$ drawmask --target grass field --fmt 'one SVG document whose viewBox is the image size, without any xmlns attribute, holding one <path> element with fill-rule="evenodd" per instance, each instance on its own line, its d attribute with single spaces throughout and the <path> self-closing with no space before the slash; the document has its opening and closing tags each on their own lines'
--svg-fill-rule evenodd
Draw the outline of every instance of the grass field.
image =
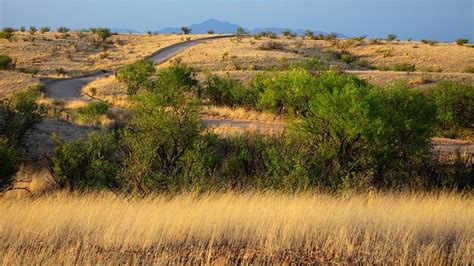
<svg viewBox="0 0 474 266">
<path fill-rule="evenodd" d="M 165 262 L 196 263 L 304 263 L 312 262 L 327 263 L 410 264 L 440 265 L 445 264 L 472 264 L 474 260 L 473 246 L 474 232 L 472 225 L 474 218 L 474 201 L 472 195 L 449 194 L 378 194 L 372 193 L 348 196 L 333 196 L 324 194 L 230 193 L 201 195 L 185 194 L 172 197 L 163 195 L 142 198 L 124 197 L 112 194 L 69 194 L 64 192 L 40 197 L 11 200 L 1 199 L 0 210 L 0 263 L 5 265 L 14 264 L 160 264 Z"/>
</svg>

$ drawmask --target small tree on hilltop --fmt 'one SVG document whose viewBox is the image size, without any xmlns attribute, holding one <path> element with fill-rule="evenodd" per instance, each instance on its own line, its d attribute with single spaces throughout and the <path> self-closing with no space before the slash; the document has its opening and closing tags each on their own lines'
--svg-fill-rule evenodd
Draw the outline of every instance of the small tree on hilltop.
<svg viewBox="0 0 474 266">
<path fill-rule="evenodd" d="M 11 41 L 12 38 L 14 34 L 15 30 L 14 28 L 10 27 L 6 27 L 4 28 L 3 29 L 1 33 L 0 31 L 0 38 L 6 39 L 10 41 Z"/>
<path fill-rule="evenodd" d="M 66 33 L 70 31 L 70 29 L 66 27 L 59 27 L 57 30 L 57 32 L 62 33 Z"/>
<path fill-rule="evenodd" d="M 309 30 L 306 30 L 305 33 L 305 37 L 309 39 L 314 39 L 315 35 L 314 37 L 314 32 Z"/>
<path fill-rule="evenodd" d="M 214 34 L 214 31 L 211 29 L 206 32 L 209 34 Z"/>
<path fill-rule="evenodd" d="M 247 34 L 247 33 L 243 27 L 238 27 L 236 31 L 236 36 L 240 37 Z"/>
<path fill-rule="evenodd" d="M 182 32 L 186 35 L 190 34 L 192 31 L 192 29 L 187 27 L 181 27 Z"/>
<path fill-rule="evenodd" d="M 461 46 L 462 46 L 468 43 L 470 41 L 467 39 L 462 38 L 458 39 L 455 41 L 456 43 L 457 44 Z"/>
<path fill-rule="evenodd" d="M 19 29 L 20 32 L 25 32 L 26 30 L 27 29 L 23 26 L 22 25 Z"/>
<path fill-rule="evenodd" d="M 387 35 L 387 40 L 392 41 L 393 41 L 398 37 L 394 34 L 391 33 Z"/>
<path fill-rule="evenodd" d="M 112 36 L 112 33 L 110 29 L 108 28 L 97 28 L 94 33 L 100 38 L 103 43 L 107 40 L 106 39 Z"/>
<path fill-rule="evenodd" d="M 50 27 L 42 27 L 41 26 L 40 31 L 42 34 L 49 32 L 51 30 Z"/>
<path fill-rule="evenodd" d="M 32 36 L 33 35 L 37 32 L 37 28 L 33 26 L 30 26 L 29 28 L 29 32 Z"/>
</svg>

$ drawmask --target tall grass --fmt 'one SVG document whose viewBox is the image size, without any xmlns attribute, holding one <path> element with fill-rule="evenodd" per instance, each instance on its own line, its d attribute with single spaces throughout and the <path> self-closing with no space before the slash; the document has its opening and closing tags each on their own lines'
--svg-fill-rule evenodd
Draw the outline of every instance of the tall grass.
<svg viewBox="0 0 474 266">
<path fill-rule="evenodd" d="M 276 262 L 301 263 L 308 262 L 325 263 L 329 262 L 394 264 L 472 264 L 474 260 L 472 245 L 474 240 L 474 199 L 472 195 L 446 194 L 429 195 L 413 194 L 375 194 L 348 196 L 335 196 L 320 194 L 304 194 L 254 193 L 239 194 L 229 193 L 203 195 L 185 194 L 173 197 L 162 195 L 144 198 L 124 197 L 111 194 L 90 194 L 84 195 L 60 193 L 42 197 L 16 200 L 0 199 L 0 264 L 106 264 L 131 263 L 160 264 L 166 262 L 182 262 L 208 263 L 217 262 L 249 263 Z"/>
</svg>

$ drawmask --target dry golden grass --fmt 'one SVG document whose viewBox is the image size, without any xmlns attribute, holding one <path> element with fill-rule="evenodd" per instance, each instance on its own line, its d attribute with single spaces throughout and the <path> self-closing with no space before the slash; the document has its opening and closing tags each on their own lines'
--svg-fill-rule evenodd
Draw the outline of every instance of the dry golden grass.
<svg viewBox="0 0 474 266">
<path fill-rule="evenodd" d="M 281 124 L 285 122 L 283 117 L 267 112 L 260 112 L 250 109 L 239 107 L 215 106 L 206 106 L 202 112 L 202 116 L 207 117 L 238 120 L 251 121 L 266 123 L 274 123 Z"/>
<path fill-rule="evenodd" d="M 474 238 L 474 200 L 472 195 L 446 194 L 436 195 L 402 194 L 338 196 L 319 194 L 307 194 L 253 193 L 237 194 L 228 192 L 223 194 L 198 195 L 186 194 L 173 197 L 163 195 L 143 198 L 123 197 L 111 194 L 96 194 L 80 195 L 63 193 L 14 200 L 0 199 L 0 264 L 135 264 L 190 263 L 334 263 L 456 265 L 461 264 L 468 265 L 474 262 L 473 244 Z"/>
<path fill-rule="evenodd" d="M 92 41 L 95 36 L 90 33 L 82 33 L 83 37 L 79 37 L 76 33 L 71 33 L 67 36 L 57 33 L 37 33 L 32 36 L 27 33 L 16 33 L 14 39 L 16 41 L 10 42 L 4 39 L 0 39 L 0 54 L 6 54 L 17 60 L 17 68 L 27 68 L 39 70 L 39 75 L 44 75 L 57 76 L 55 69 L 62 68 L 66 71 L 68 75 L 81 75 L 81 74 L 104 69 L 113 69 L 149 55 L 159 49 L 186 40 L 182 35 L 138 35 L 136 34 L 130 35 L 123 34 L 111 36 L 110 40 L 114 46 L 105 51 L 94 47 Z M 211 36 L 205 34 L 189 36 L 193 39 Z"/>
</svg>

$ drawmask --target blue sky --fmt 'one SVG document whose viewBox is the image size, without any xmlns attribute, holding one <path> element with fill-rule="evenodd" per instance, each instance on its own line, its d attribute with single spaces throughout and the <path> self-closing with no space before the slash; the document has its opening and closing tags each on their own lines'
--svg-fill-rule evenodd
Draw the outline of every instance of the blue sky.
<svg viewBox="0 0 474 266">
<path fill-rule="evenodd" d="M 231 22 L 248 28 L 263 27 L 276 27 L 297 28 L 339 32 L 348 35 L 368 35 L 372 37 L 383 37 L 392 32 L 403 38 L 444 40 L 449 41 L 462 37 L 474 40 L 474 0 L 271 0 L 154 0 L 0 0 L 0 26 L 13 26 L 30 25 L 55 27 L 64 25 L 73 28 L 86 28 L 94 26 L 135 29 L 140 31 L 155 30 L 170 26 L 181 26 L 196 23 L 212 18 Z"/>
</svg>

